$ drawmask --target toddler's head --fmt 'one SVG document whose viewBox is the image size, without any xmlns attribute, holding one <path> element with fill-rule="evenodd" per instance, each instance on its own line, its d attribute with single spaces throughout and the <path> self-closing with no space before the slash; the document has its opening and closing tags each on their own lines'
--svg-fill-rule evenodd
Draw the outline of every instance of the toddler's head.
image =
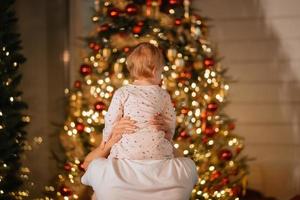
<svg viewBox="0 0 300 200">
<path fill-rule="evenodd" d="M 145 42 L 138 44 L 130 54 L 127 59 L 127 67 L 130 73 L 130 76 L 135 80 L 148 80 L 154 83 L 155 84 L 159 84 L 161 81 L 161 74 L 163 70 L 164 63 L 164 59 L 160 49 L 153 45 L 149 43 Z"/>
</svg>

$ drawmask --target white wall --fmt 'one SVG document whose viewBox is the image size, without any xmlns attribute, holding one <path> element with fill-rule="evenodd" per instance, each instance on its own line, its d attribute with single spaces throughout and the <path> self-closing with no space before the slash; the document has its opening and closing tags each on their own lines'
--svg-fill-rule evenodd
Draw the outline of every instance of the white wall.
<svg viewBox="0 0 300 200">
<path fill-rule="evenodd" d="M 69 84 L 72 86 L 75 80 L 80 78 L 79 70 L 80 64 L 82 64 L 83 59 L 86 52 L 86 43 L 79 38 L 87 37 L 93 29 L 93 23 L 91 19 L 93 13 L 94 3 L 93 5 L 94 0 L 73 0 L 69 2 L 70 6 L 70 23 L 69 27 L 70 31 L 69 33 L 70 49 L 70 77 Z"/>
<path fill-rule="evenodd" d="M 28 0 L 24 1 L 16 1 L 16 11 L 19 19 L 18 24 L 18 30 L 21 34 L 22 44 L 23 48 L 22 52 L 28 60 L 20 69 L 23 75 L 23 79 L 19 88 L 24 92 L 23 100 L 28 103 L 29 107 L 26 113 L 31 116 L 31 123 L 26 129 L 28 133 L 28 137 L 31 142 L 34 137 L 43 137 L 43 143 L 33 150 L 27 153 L 28 157 L 25 164 L 31 168 L 31 179 L 35 184 L 32 188 L 31 200 L 34 197 L 42 197 L 42 192 L 45 185 L 54 184 L 54 180 L 56 180 L 57 172 L 56 160 L 52 157 L 51 150 L 57 150 L 59 145 L 58 134 L 63 125 L 55 126 L 54 123 L 63 123 L 66 111 L 64 93 L 64 88 L 66 87 L 67 67 L 63 61 L 63 53 L 66 48 L 66 35 L 68 27 L 67 6 L 66 1 L 62 0 L 54 0 L 50 1 L 44 0 Z"/>
<path fill-rule="evenodd" d="M 224 66 L 229 68 L 228 75 L 232 75 L 239 82 L 230 84 L 231 88 L 229 98 L 231 104 L 226 108 L 226 112 L 232 117 L 237 119 L 236 133 L 246 138 L 246 148 L 244 153 L 257 159 L 251 163 L 250 187 L 258 189 L 268 195 L 282 199 L 288 199 L 296 194 L 300 194 L 300 89 L 300 1 L 296 0 L 200 0 L 193 0 L 193 5 L 201 10 L 201 14 L 214 19 L 209 23 L 214 26 L 211 30 L 211 40 L 217 44 L 219 51 L 219 55 L 226 57 L 223 61 Z"/>
</svg>

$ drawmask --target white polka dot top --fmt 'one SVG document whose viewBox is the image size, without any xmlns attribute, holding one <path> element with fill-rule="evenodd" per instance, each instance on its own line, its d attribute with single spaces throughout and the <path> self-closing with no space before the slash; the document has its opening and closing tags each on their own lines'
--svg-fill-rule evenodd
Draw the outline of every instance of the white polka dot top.
<svg viewBox="0 0 300 200">
<path fill-rule="evenodd" d="M 165 133 L 162 131 L 157 131 L 153 125 L 149 124 L 149 120 L 158 112 L 162 114 L 172 133 L 172 137 L 174 136 L 176 120 L 176 113 L 172 103 L 171 98 L 168 92 L 157 85 L 138 85 L 128 84 L 117 89 L 114 94 L 107 112 L 104 118 L 105 120 L 105 126 L 103 130 L 103 140 L 106 141 L 111 133 L 113 124 L 123 117 L 129 116 L 132 119 L 137 121 L 136 125 L 138 126 L 136 132 L 128 134 L 124 133 L 121 138 L 112 148 L 109 157 L 138 160 L 145 159 L 164 159 L 173 158 L 173 147 L 171 142 L 164 138 Z"/>
</svg>

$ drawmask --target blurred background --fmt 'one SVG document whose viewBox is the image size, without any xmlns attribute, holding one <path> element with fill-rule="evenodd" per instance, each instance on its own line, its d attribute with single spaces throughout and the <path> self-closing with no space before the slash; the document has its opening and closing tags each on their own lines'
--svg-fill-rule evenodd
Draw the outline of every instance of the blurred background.
<svg viewBox="0 0 300 200">
<path fill-rule="evenodd" d="M 212 19 L 210 30 L 210 39 L 217 47 L 219 56 L 224 57 L 222 61 L 223 66 L 228 67 L 228 74 L 237 81 L 230 83 L 231 89 L 229 95 L 230 104 L 225 108 L 227 114 L 237 119 L 236 130 L 240 136 L 245 137 L 245 148 L 243 152 L 255 160 L 250 162 L 249 188 L 259 191 L 265 196 L 282 200 L 291 198 L 300 193 L 300 65 L 300 2 L 296 0 L 192 0 L 192 7 L 199 9 L 201 14 Z M 91 9 L 94 0 L 28 0 L 16 2 L 15 6 L 18 19 L 18 25 L 23 47 L 23 54 L 27 57 L 27 61 L 21 69 L 23 76 L 21 88 L 24 92 L 23 98 L 29 105 L 28 113 L 31 117 L 31 123 L 27 128 L 29 138 L 42 137 L 43 141 L 39 147 L 28 154 L 27 164 L 31 169 L 33 182 L 37 183 L 33 192 L 39 195 L 46 185 L 53 180 L 54 172 L 59 169 L 49 149 L 59 149 L 59 139 L 56 135 L 60 129 L 54 124 L 63 124 L 67 114 L 66 109 L 65 90 L 79 77 L 78 68 L 82 61 L 79 55 L 83 46 L 77 38 L 88 34 L 92 27 L 91 19 Z"/>
</svg>

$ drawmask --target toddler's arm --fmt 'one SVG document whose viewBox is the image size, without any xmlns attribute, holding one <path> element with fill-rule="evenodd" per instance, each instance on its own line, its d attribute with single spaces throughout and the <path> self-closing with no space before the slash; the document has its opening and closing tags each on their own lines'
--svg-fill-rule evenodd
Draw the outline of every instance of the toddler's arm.
<svg viewBox="0 0 300 200">
<path fill-rule="evenodd" d="M 85 159 L 82 166 L 86 170 L 91 161 L 99 157 L 101 157 L 105 158 L 109 155 L 110 151 L 110 148 L 107 144 L 106 146 L 106 142 L 102 141 L 100 145 L 101 146 L 99 146 L 88 154 Z"/>
<path fill-rule="evenodd" d="M 170 140 L 173 138 L 175 132 L 176 124 L 176 112 L 171 99 L 170 95 L 167 92 L 166 99 L 166 103 L 164 108 L 162 112 L 163 117 L 164 121 L 167 125 L 168 129 L 165 130 L 167 139 Z"/>
<path fill-rule="evenodd" d="M 106 143 L 103 139 L 102 141 L 99 147 L 98 147 L 87 155 L 83 164 L 84 169 L 88 169 L 87 168 L 90 162 L 94 159 L 98 157 L 101 157 L 106 158 L 110 153 L 112 146 L 116 143 L 122 138 L 122 134 L 125 132 L 128 134 L 132 133 L 136 131 L 137 126 L 135 125 L 136 121 L 132 120 L 128 117 L 124 117 L 117 121 L 115 125 L 112 129 L 112 133 L 108 136 L 107 142 Z"/>
<path fill-rule="evenodd" d="M 115 143 L 121 139 L 121 134 L 111 134 L 109 138 L 108 137 L 108 142 L 106 142 L 102 140 L 101 144 L 95 149 L 88 154 L 85 159 L 83 164 L 83 168 L 86 170 L 90 162 L 96 158 L 100 157 L 107 158 L 107 157 L 110 153 L 110 151 L 112 147 Z"/>
<path fill-rule="evenodd" d="M 117 89 L 114 93 L 110 104 L 106 114 L 105 115 L 104 120 L 105 122 L 105 126 L 103 130 L 103 141 L 107 142 L 109 137 L 112 132 L 113 126 L 122 118 L 123 114 L 123 107 L 124 95 L 121 89 Z"/>
<path fill-rule="evenodd" d="M 83 166 L 86 169 L 89 163 L 94 159 L 98 157 L 102 157 L 106 158 L 109 154 L 112 146 L 116 141 L 112 138 L 120 140 L 120 135 L 118 135 L 118 138 L 114 137 L 112 137 L 112 130 L 114 125 L 122 118 L 123 112 L 123 92 L 119 89 L 117 89 L 114 93 L 110 104 L 106 114 L 105 113 L 104 119 L 105 123 L 103 131 L 103 137 L 100 146 L 95 149 L 86 156 Z"/>
</svg>

